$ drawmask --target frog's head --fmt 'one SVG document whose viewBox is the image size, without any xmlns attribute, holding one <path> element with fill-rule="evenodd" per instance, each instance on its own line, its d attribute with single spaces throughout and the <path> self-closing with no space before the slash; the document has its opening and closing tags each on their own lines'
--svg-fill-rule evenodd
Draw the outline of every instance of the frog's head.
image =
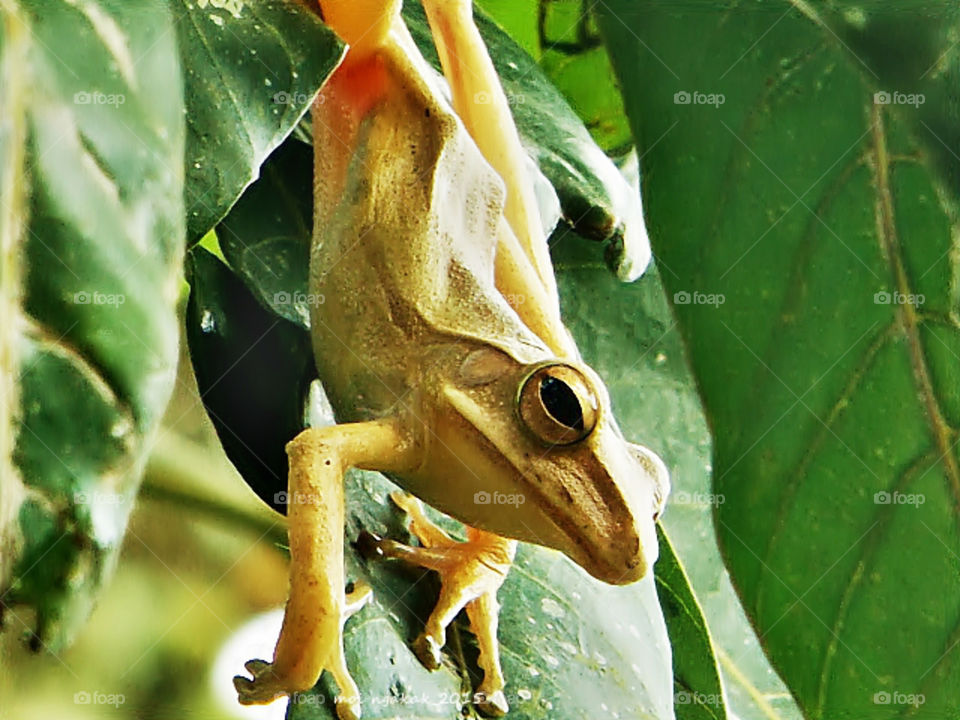
<svg viewBox="0 0 960 720">
<path fill-rule="evenodd" d="M 471 489 L 453 502 L 447 497 L 437 504 L 467 522 L 496 533 L 560 550 L 597 578 L 614 585 L 632 582 L 644 576 L 659 555 L 655 525 L 669 491 L 669 477 L 664 463 L 651 450 L 625 441 L 612 415 L 608 392 L 597 374 L 584 364 L 558 360 L 522 365 L 489 350 L 463 364 L 482 380 L 445 387 L 445 394 L 454 412 L 447 430 L 441 431 L 446 448 L 471 468 L 469 474 L 461 474 L 457 485 Z"/>
</svg>

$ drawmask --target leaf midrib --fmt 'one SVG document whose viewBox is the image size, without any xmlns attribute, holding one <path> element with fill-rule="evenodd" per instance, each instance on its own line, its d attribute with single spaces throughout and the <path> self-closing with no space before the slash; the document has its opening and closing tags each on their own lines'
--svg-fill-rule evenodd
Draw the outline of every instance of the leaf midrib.
<svg viewBox="0 0 960 720">
<path fill-rule="evenodd" d="M 903 303 L 897 308 L 910 351 L 914 380 L 923 400 L 934 439 L 941 454 L 940 461 L 944 463 L 958 516 L 960 522 L 960 470 L 950 442 L 950 435 L 956 435 L 956 430 L 947 424 L 934 390 L 918 329 L 917 311 L 911 303 Z M 883 125 L 883 105 L 874 104 L 872 108 L 872 123 L 876 165 L 876 176 L 882 222 L 878 228 L 899 292 L 910 296 L 911 291 L 896 230 L 892 198 L 889 183 L 889 162 Z"/>
</svg>

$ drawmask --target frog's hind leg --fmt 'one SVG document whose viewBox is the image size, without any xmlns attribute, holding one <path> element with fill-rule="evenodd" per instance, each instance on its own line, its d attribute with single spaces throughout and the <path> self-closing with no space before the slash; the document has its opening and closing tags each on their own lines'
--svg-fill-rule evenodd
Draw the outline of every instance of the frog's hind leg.
<svg viewBox="0 0 960 720">
<path fill-rule="evenodd" d="M 477 637 L 479 649 L 479 663 L 484 673 L 484 678 L 477 690 L 476 701 L 481 710 L 489 715 L 498 715 L 506 713 L 508 707 L 504 691 L 505 681 L 499 658 L 499 647 L 497 635 L 500 606 L 495 592 L 488 591 L 466 605 L 466 611 L 472 628 Z"/>
<path fill-rule="evenodd" d="M 424 0 L 424 5 L 444 72 L 451 87 L 454 108 L 484 156 L 508 187 L 505 214 L 511 228 L 522 242 L 543 287 L 555 293 L 556 287 L 547 247 L 541 226 L 533 187 L 527 176 L 524 164 L 525 153 L 511 115 L 508 102 L 484 43 L 472 20 L 472 0 Z"/>
<path fill-rule="evenodd" d="M 245 665 L 253 678 L 235 677 L 234 682 L 241 704 L 261 704 L 314 686 L 324 668 L 330 671 L 338 687 L 337 712 L 340 720 L 357 720 L 360 716 L 359 692 L 346 666 L 342 642 L 344 622 L 370 598 L 370 588 L 360 584 L 351 594 L 344 594 L 343 536 L 345 512 L 343 474 L 349 466 L 388 471 L 405 471 L 419 462 L 415 446 L 404 436 L 396 422 L 389 419 L 305 430 L 286 446 L 290 463 L 287 499 L 291 561 L 289 598 L 272 662 L 253 660 Z"/>
<path fill-rule="evenodd" d="M 452 538 L 426 516 L 420 501 L 404 493 L 393 493 L 390 498 L 410 516 L 410 529 L 424 547 L 413 547 L 390 540 L 381 540 L 368 534 L 362 539 L 366 553 L 397 559 L 436 571 L 441 577 L 440 596 L 413 648 L 421 662 L 430 669 L 439 668 L 441 660 L 440 652 L 446 640 L 446 629 L 460 611 L 466 609 L 472 632 L 476 635 L 480 654 L 478 662 L 485 675 L 475 697 L 476 705 L 487 715 L 503 715 L 508 709 L 504 690 L 505 682 L 500 664 L 497 631 L 499 606 L 495 597 L 512 564 L 517 542 L 470 527 L 466 543 Z"/>
<path fill-rule="evenodd" d="M 437 50 L 452 92 L 454 108 L 483 155 L 504 182 L 507 192 L 504 217 L 499 233 L 496 262 L 496 284 L 500 292 L 525 323 L 560 357 L 576 356 L 576 350 L 560 320 L 556 283 L 533 186 L 525 166 L 526 156 L 510 111 L 508 100 L 480 34 L 473 22 L 471 0 L 423 0 Z"/>
</svg>

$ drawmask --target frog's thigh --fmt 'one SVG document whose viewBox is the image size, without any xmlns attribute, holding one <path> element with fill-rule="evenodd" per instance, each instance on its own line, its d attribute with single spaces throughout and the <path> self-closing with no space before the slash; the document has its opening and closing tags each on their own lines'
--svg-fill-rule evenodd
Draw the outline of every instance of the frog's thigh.
<svg viewBox="0 0 960 720">
<path fill-rule="evenodd" d="M 235 682 L 242 704 L 267 703 L 282 695 L 312 688 L 324 668 L 332 669 L 340 691 L 350 701 L 337 707 L 342 720 L 358 717 L 357 690 L 345 667 L 342 654 L 342 628 L 347 617 L 358 609 L 369 596 L 369 589 L 361 587 L 348 597 L 344 596 L 343 533 L 345 512 L 343 474 L 348 467 L 402 471 L 416 464 L 415 452 L 393 419 L 305 430 L 289 444 L 288 512 L 291 561 L 290 572 L 290 594 L 272 663 L 255 662 L 249 668 L 254 676 L 252 680 L 240 677 Z"/>
<path fill-rule="evenodd" d="M 559 357 L 577 358 L 579 354 L 559 315 L 558 299 L 555 294 L 551 296 L 539 281 L 525 255 L 522 246 L 505 220 L 501 219 L 495 261 L 495 283 L 498 290 L 528 328 L 534 332 Z"/>
<path fill-rule="evenodd" d="M 507 193 L 505 217 L 520 243 L 531 266 L 532 273 L 548 296 L 556 296 L 556 285 L 534 190 L 525 166 L 526 156 L 513 120 L 508 101 L 481 36 L 473 22 L 471 0 L 424 0 L 424 5 L 441 62 L 452 92 L 454 108 L 483 155 L 504 182 Z"/>
</svg>

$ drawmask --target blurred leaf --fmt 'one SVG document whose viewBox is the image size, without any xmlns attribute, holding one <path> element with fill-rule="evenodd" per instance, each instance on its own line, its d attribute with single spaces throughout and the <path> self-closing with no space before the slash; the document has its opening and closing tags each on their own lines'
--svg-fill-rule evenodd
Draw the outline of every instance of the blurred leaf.
<svg viewBox="0 0 960 720">
<path fill-rule="evenodd" d="M 5 0 L 0 5 L 0 171 L 5 202 L 0 203 L 4 316 L 2 331 L 5 427 L 17 434 L 13 460 L 19 477 L 9 470 L 2 474 L 4 515 L 18 513 L 17 560 L 2 596 L 10 628 L 28 629 L 20 606 L 32 606 L 36 616 L 35 646 L 61 647 L 81 624 L 114 563 L 145 460 L 145 441 L 154 431 L 172 388 L 177 357 L 176 299 L 183 240 L 183 105 L 172 20 L 164 4 L 149 2 L 130 4 L 89 0 L 75 4 Z M 4 575 L 9 574 L 11 558 L 4 556 Z"/>
<path fill-rule="evenodd" d="M 643 4 L 615 0 L 601 9 L 601 26 L 624 86 L 627 108 L 643 159 L 645 197 L 653 239 L 714 434 L 715 492 L 726 500 L 716 508 L 722 550 L 748 613 L 771 659 L 809 718 L 952 717 L 960 700 L 956 618 L 960 615 L 957 509 L 960 497 L 955 438 L 960 417 L 958 353 L 954 201 L 939 182 L 941 157 L 932 157 L 917 138 L 916 105 L 873 103 L 882 82 L 822 23 L 808 3 Z M 916 24 L 900 23 L 897 52 L 914 53 Z M 872 5 L 865 17 L 889 29 L 903 16 Z M 956 15 L 945 3 L 927 3 L 925 11 L 946 22 Z"/>
<path fill-rule="evenodd" d="M 306 7 L 290 0 L 168 0 L 177 19 L 177 36 L 184 69 L 184 84 L 187 109 L 186 185 L 185 194 L 189 243 L 195 243 L 223 217 L 249 183 L 254 180 L 264 159 L 291 131 L 342 56 L 344 48 L 337 37 Z"/>
</svg>

